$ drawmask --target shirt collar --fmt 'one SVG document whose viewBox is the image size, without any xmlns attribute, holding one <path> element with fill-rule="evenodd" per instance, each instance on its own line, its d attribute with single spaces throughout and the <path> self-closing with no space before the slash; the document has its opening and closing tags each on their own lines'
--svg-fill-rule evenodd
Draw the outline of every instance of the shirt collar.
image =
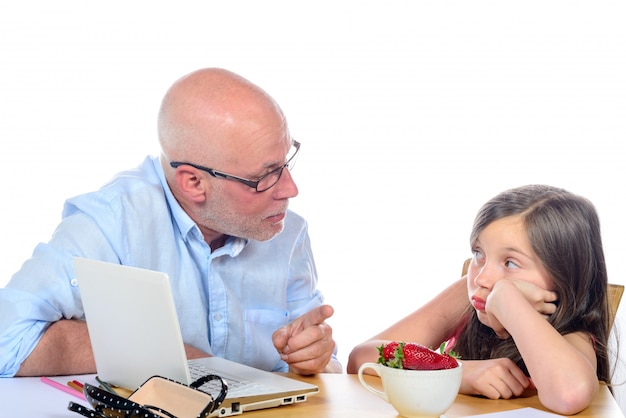
<svg viewBox="0 0 626 418">
<path fill-rule="evenodd" d="M 174 196 L 166 180 L 160 158 L 153 158 L 153 164 L 166 198 L 168 206 L 170 210 L 173 223 L 179 230 L 182 238 L 187 242 L 193 237 L 204 242 L 202 234 L 198 226 L 182 208 Z M 249 239 L 230 236 L 226 241 L 223 247 L 217 250 L 216 253 L 229 255 L 233 257 L 237 256 L 249 243 Z"/>
</svg>

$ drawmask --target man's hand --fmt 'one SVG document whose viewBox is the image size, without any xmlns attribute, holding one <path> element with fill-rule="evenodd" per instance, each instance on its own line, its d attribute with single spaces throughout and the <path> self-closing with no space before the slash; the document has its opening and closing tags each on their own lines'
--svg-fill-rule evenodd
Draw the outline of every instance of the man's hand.
<svg viewBox="0 0 626 418">
<path fill-rule="evenodd" d="M 188 360 L 202 358 L 208 357 L 212 357 L 212 355 L 205 352 L 193 346 L 186 344 L 184 344 L 185 352 L 186 352 L 186 356 Z"/>
<path fill-rule="evenodd" d="M 323 305 L 312 310 L 298 318 L 288 325 L 281 328 L 274 332 L 272 337 L 273 343 L 282 358 L 289 366 L 291 371 L 304 375 L 326 372 L 341 373 L 341 367 L 337 362 L 332 360 L 332 354 L 335 347 L 335 343 L 332 337 L 332 328 L 324 321 L 333 315 L 334 311 L 330 305 Z"/>
</svg>

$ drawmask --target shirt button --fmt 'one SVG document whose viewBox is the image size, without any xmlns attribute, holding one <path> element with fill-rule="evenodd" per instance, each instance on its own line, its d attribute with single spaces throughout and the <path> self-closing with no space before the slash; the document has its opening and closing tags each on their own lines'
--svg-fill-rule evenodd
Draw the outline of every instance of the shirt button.
<svg viewBox="0 0 626 418">
<path fill-rule="evenodd" d="M 72 285 L 70 286 L 76 287 L 78 284 L 78 282 L 76 278 L 75 278 L 73 279 L 72 279 L 70 283 Z"/>
<path fill-rule="evenodd" d="M 219 321 L 222 319 L 222 315 L 218 313 L 213 316 L 214 320 Z"/>
</svg>

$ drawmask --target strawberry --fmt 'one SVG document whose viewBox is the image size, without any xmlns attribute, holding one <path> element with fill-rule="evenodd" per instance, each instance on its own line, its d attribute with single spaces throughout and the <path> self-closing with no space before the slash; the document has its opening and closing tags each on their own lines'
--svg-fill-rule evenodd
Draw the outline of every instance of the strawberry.
<svg viewBox="0 0 626 418">
<path fill-rule="evenodd" d="M 378 363 L 385 364 L 393 359 L 394 359 L 394 354 L 399 344 L 398 342 L 391 342 L 385 345 L 378 347 L 379 355 Z"/>
<path fill-rule="evenodd" d="M 435 370 L 455 368 L 458 364 L 455 354 L 452 351 L 449 355 L 443 351 L 444 344 L 441 345 L 438 352 L 427 347 L 416 343 L 392 342 L 378 348 L 381 355 L 378 362 L 392 368 L 396 368 L 416 370 Z"/>
</svg>

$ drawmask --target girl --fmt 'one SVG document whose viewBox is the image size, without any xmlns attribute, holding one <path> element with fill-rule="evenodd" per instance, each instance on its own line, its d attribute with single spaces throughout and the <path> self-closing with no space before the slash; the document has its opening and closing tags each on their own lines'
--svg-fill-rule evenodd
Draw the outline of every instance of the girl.
<svg viewBox="0 0 626 418">
<path fill-rule="evenodd" d="M 487 202 L 477 213 L 470 238 L 473 256 L 466 276 L 446 289 L 433 300 L 371 339 L 355 347 L 350 355 L 348 373 L 355 373 L 363 362 L 377 360 L 377 347 L 389 341 L 414 341 L 430 347 L 438 347 L 443 341 L 461 357 L 464 369 L 461 393 L 479 395 L 494 399 L 518 396 L 527 388 L 536 388 L 541 404 L 560 414 L 574 414 L 587 407 L 597 394 L 598 380 L 611 384 L 607 344 L 609 332 L 609 309 L 607 295 L 607 277 L 598 217 L 593 205 L 586 199 L 559 188 L 541 185 L 529 185 L 505 191 Z"/>
</svg>

